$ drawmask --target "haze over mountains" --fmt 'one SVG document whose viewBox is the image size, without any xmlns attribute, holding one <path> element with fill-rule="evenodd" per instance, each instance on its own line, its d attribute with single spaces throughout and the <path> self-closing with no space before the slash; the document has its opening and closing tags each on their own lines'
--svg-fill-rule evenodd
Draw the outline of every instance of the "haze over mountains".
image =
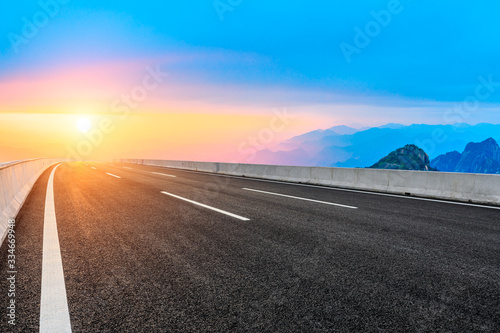
<svg viewBox="0 0 500 333">
<path fill-rule="evenodd" d="M 412 125 L 390 124 L 372 128 L 356 129 L 346 126 L 338 126 L 323 130 L 317 130 L 294 137 L 279 144 L 274 151 L 268 150 L 262 150 L 257 153 L 251 163 L 287 165 L 338 167 L 369 167 L 391 152 L 408 144 L 413 144 L 424 150 L 429 156 L 431 160 L 440 155 L 455 151 L 463 151 L 470 142 L 481 142 L 490 137 L 496 140 L 500 140 L 500 125 L 488 124 L 483 123 L 475 125 L 462 124 L 446 125 L 434 125 L 416 124 Z"/>
</svg>

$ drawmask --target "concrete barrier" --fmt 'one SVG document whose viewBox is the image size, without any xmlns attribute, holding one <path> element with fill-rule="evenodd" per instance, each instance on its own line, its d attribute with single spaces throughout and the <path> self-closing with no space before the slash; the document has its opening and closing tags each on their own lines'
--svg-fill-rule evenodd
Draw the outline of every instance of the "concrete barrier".
<svg viewBox="0 0 500 333">
<path fill-rule="evenodd" d="M 15 218 L 31 190 L 35 182 L 44 171 L 51 166 L 64 160 L 62 159 L 34 159 L 32 160 L 20 161 L 11 164 L 0 166 L 0 243 L 0 247 L 8 231 L 8 221 Z"/>
<path fill-rule="evenodd" d="M 182 169 L 255 178 L 335 187 L 423 197 L 484 204 L 500 205 L 500 175 L 473 174 L 434 172 L 346 168 L 300 167 L 265 165 L 179 161 L 157 160 L 121 159 L 120 162 Z"/>
</svg>

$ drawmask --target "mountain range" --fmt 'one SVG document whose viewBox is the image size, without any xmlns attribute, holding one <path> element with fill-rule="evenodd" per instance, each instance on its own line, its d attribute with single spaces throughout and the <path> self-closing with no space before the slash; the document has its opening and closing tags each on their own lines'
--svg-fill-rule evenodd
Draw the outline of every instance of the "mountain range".
<svg viewBox="0 0 500 333">
<path fill-rule="evenodd" d="M 437 157 L 431 161 L 431 166 L 441 171 L 452 172 L 477 173 L 500 174 L 500 148 L 497 142 L 492 138 L 488 138 L 487 140 L 477 143 L 472 142 L 467 145 L 462 153 L 455 151 L 444 154 Z"/>
<path fill-rule="evenodd" d="M 310 166 L 339 167 L 368 167 L 378 162 L 380 158 L 399 148 L 409 144 L 413 144 L 423 149 L 429 156 L 431 160 L 443 154 L 454 151 L 463 151 L 470 142 L 480 142 L 490 137 L 500 140 L 500 125 L 482 123 L 475 125 L 461 124 L 450 125 L 435 125 L 415 124 L 411 125 L 389 124 L 379 127 L 356 129 L 346 126 L 338 126 L 322 130 L 317 130 L 294 137 L 280 143 L 272 150 L 262 150 L 256 153 L 252 163 L 264 164 Z"/>
</svg>

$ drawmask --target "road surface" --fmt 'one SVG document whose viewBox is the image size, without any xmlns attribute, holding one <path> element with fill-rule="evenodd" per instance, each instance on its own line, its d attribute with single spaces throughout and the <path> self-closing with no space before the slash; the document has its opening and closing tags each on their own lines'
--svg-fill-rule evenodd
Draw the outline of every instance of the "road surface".
<svg viewBox="0 0 500 333">
<path fill-rule="evenodd" d="M 164 168 L 115 163 L 70 162 L 48 169 L 38 180 L 15 222 L 15 297 L 8 296 L 11 285 L 8 262 L 8 241 L 0 249 L 1 332 L 38 332 L 41 327 L 70 327 L 73 332 L 456 332 L 500 332 L 500 209 L 370 193 L 215 175 Z M 8 307 L 13 298 L 15 303 L 15 326 L 9 324 Z M 49 190 L 51 173 L 53 177 L 53 192 Z"/>
</svg>

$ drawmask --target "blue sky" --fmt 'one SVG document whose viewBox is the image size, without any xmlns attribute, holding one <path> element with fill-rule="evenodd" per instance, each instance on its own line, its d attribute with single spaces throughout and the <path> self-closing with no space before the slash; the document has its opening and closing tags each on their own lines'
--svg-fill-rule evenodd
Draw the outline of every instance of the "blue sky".
<svg viewBox="0 0 500 333">
<path fill-rule="evenodd" d="M 351 110 L 345 105 L 358 106 L 365 111 L 353 115 L 352 122 L 361 123 L 370 112 L 369 125 L 375 123 L 379 114 L 381 123 L 391 120 L 395 122 L 446 123 L 442 115 L 445 110 L 475 94 L 479 76 L 500 82 L 500 39 L 498 18 L 500 3 L 493 1 L 432 1 L 428 0 L 374 1 L 278 1 L 248 0 L 236 1 L 220 0 L 232 9 L 224 12 L 222 21 L 212 0 L 186 1 L 95 1 L 72 0 L 61 6 L 45 26 L 26 44 L 19 45 L 19 53 L 13 52 L 9 33 L 21 35 L 24 16 L 30 20 L 42 9 L 38 1 L 10 2 L 4 6 L 0 31 L 0 79 L 24 73 L 54 70 L 62 66 L 81 66 L 85 64 L 159 58 L 176 55 L 182 59 L 167 67 L 173 79 L 183 84 L 201 82 L 206 85 L 238 86 L 242 89 L 230 97 L 224 94 L 224 88 L 211 93 L 210 100 L 222 100 L 226 103 L 274 106 L 300 105 L 303 109 L 339 118 L 341 113 Z M 386 10 L 391 6 L 397 6 L 398 12 L 391 15 L 390 22 L 369 38 L 369 43 L 347 61 L 340 47 L 341 43 L 355 45 L 356 27 L 364 31 L 375 20 L 373 14 Z M 500 85 L 463 122 L 499 122 Z M 201 91 L 193 91 L 193 99 L 209 98 Z M 265 93 L 269 89 L 274 89 L 284 94 Z"/>
</svg>

